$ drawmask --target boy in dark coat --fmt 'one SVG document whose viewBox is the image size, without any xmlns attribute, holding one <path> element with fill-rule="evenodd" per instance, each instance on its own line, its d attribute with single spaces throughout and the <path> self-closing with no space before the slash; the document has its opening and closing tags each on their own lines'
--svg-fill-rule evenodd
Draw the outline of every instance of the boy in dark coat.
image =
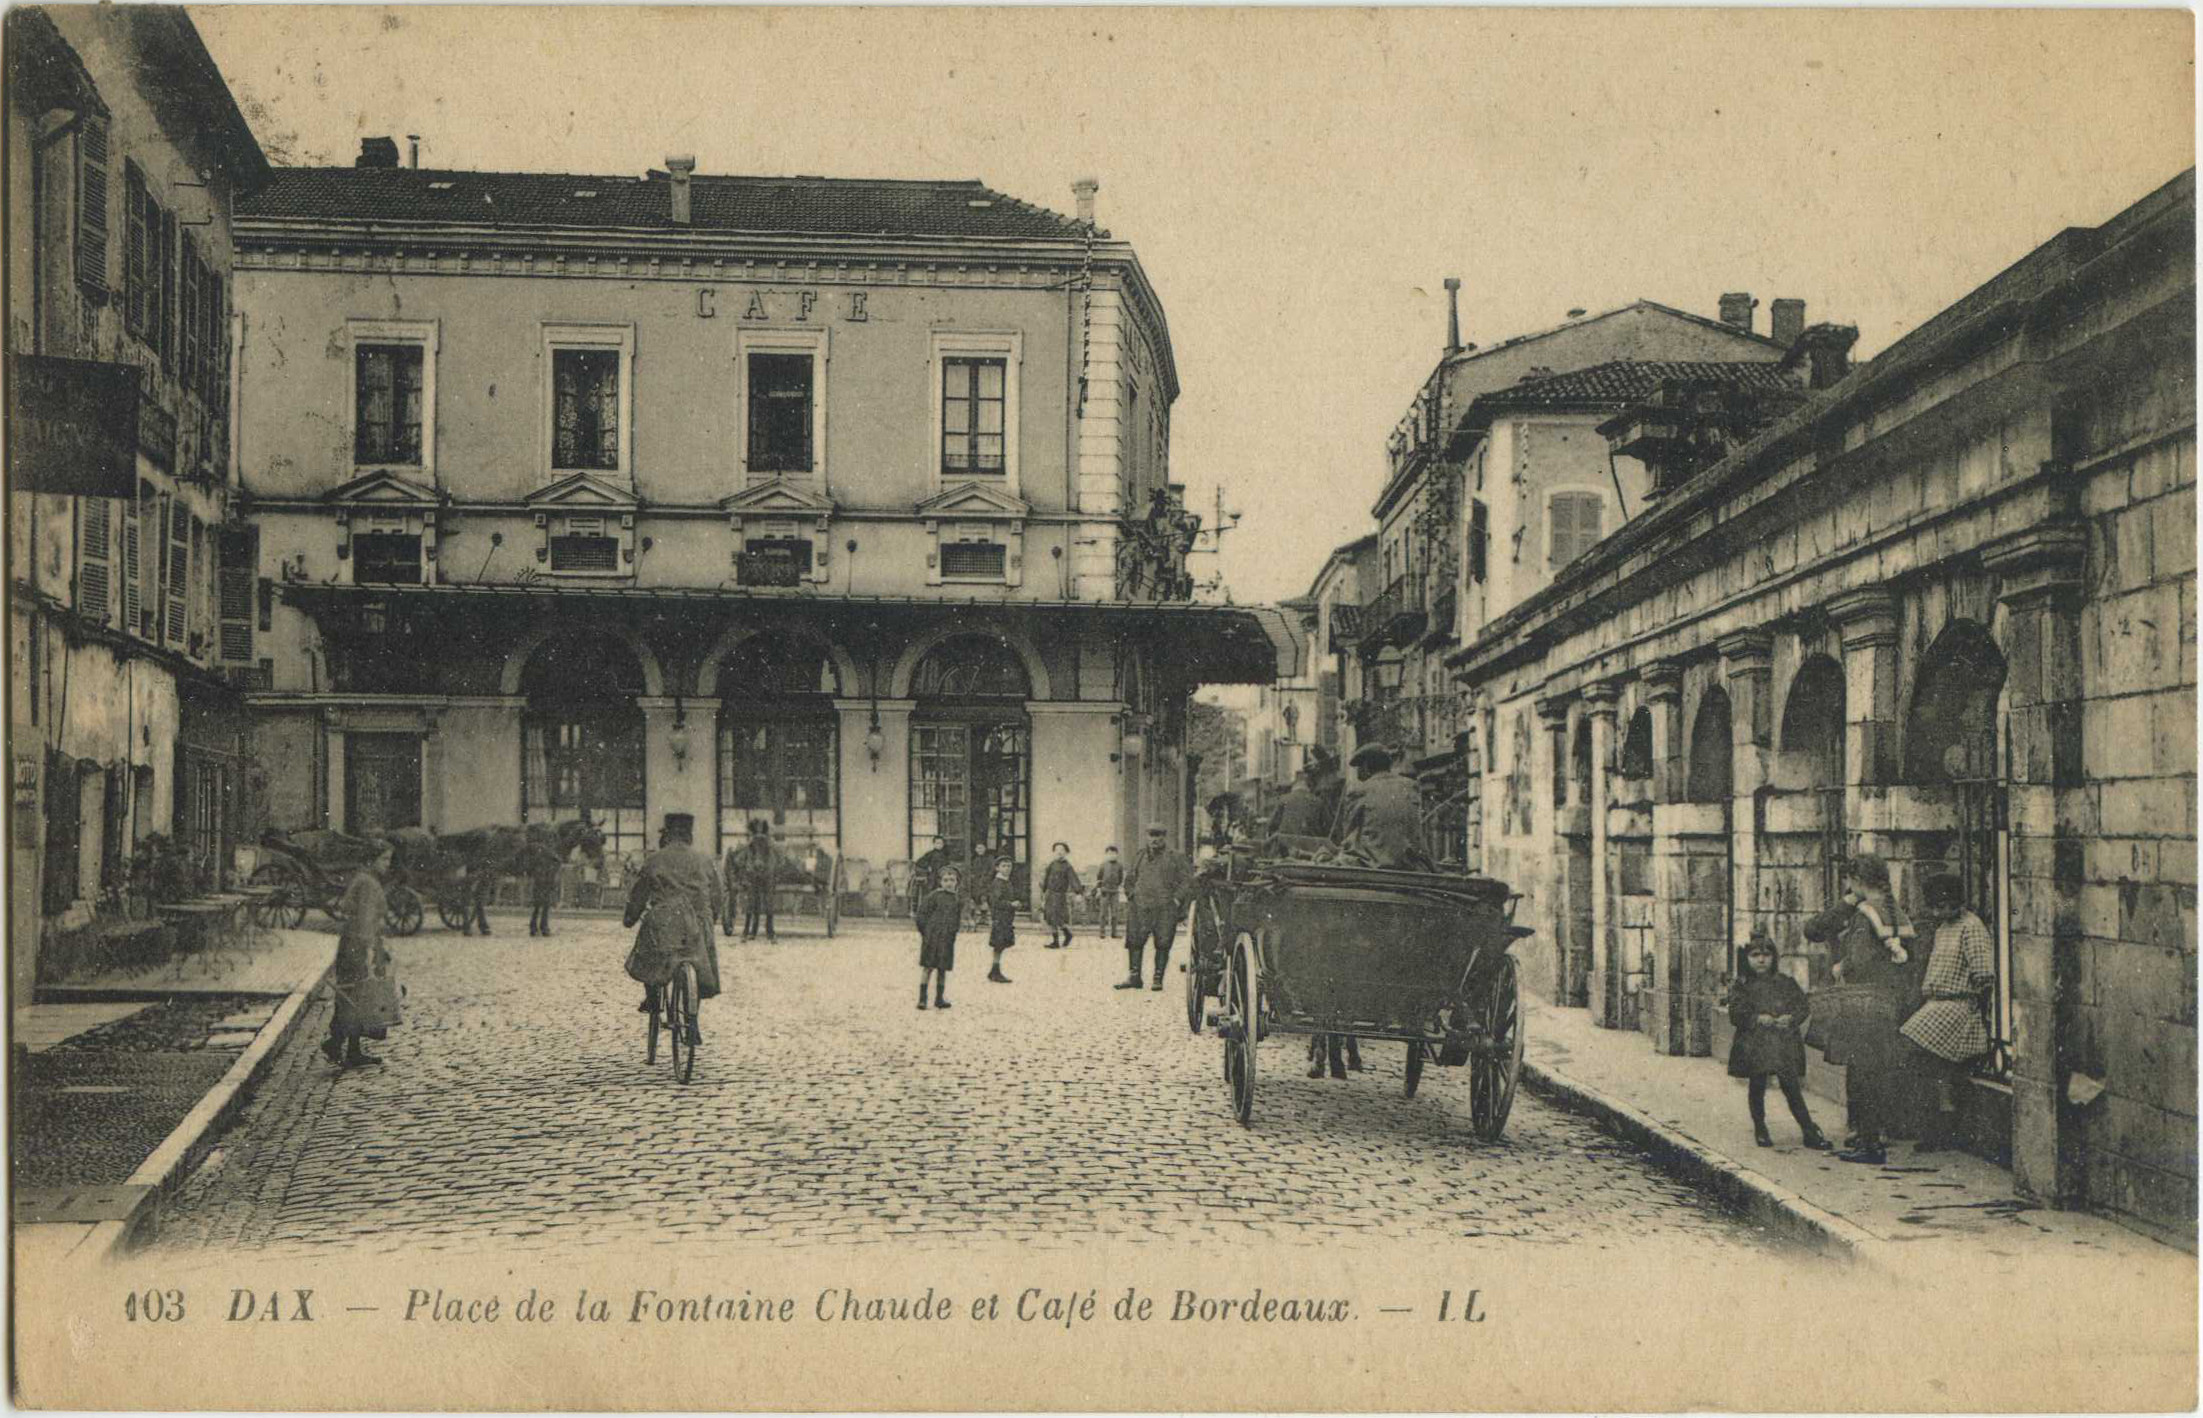
<svg viewBox="0 0 2203 1418">
<path fill-rule="evenodd" d="M 1808 1007 L 1804 991 L 1793 981 L 1776 970 L 1776 953 L 1771 938 L 1762 931 L 1755 931 L 1745 951 L 1745 973 L 1732 985 L 1728 1012 L 1736 1031 L 1728 1065 L 1730 1076 L 1748 1079 L 1748 1106 L 1758 1146 L 1773 1146 L 1765 1119 L 1765 1096 L 1769 1077 L 1776 1080 L 1809 1149 L 1826 1150 L 1831 1146 L 1814 1123 L 1800 1089 L 1806 1063 L 1801 1035 Z"/>
<path fill-rule="evenodd" d="M 1011 979 L 1001 972 L 1002 953 L 1015 944 L 1014 922 L 1017 905 L 1015 888 L 1012 878 L 1014 863 L 1006 855 L 996 861 L 994 881 L 989 885 L 987 900 L 990 918 L 990 946 L 994 953 L 988 981 L 998 983 L 1010 983 Z"/>
<path fill-rule="evenodd" d="M 558 895 L 562 861 L 547 830 L 531 825 L 520 864 L 530 884 L 531 911 L 529 935 L 546 937 L 550 935 L 550 913 Z"/>
<path fill-rule="evenodd" d="M 921 898 L 914 913 L 921 940 L 920 964 L 921 978 L 917 1008 L 927 1009 L 929 976 L 936 985 L 935 1004 L 940 1009 L 951 1007 L 946 995 L 946 974 L 953 969 L 955 940 L 962 923 L 963 906 L 958 870 L 952 866 L 940 870 L 935 886 Z"/>
<path fill-rule="evenodd" d="M 1068 860 L 1069 848 L 1066 843 L 1058 842 L 1053 845 L 1054 856 L 1045 869 L 1042 884 L 1045 923 L 1050 927 L 1051 938 L 1047 949 L 1068 948 L 1072 938 L 1070 923 L 1070 898 L 1081 886 L 1076 872 Z"/>
<path fill-rule="evenodd" d="M 1103 862 L 1097 872 L 1094 894 L 1098 901 L 1101 933 L 1107 938 L 1116 938 L 1120 932 L 1120 900 L 1125 878 L 1125 869 L 1116 846 L 1112 845 L 1105 849 Z"/>
</svg>

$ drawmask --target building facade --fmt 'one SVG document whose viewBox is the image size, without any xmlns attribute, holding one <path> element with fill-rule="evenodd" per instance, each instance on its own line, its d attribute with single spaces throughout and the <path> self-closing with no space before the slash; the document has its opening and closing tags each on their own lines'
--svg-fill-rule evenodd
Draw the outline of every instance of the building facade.
<svg viewBox="0 0 2203 1418">
<path fill-rule="evenodd" d="M 2194 185 L 2191 171 L 2100 227 L 2068 230 L 1712 465 L 1695 472 L 1477 633 L 1453 659 L 1476 714 L 1498 725 L 1485 785 L 1487 824 L 1521 861 L 1568 862 L 1580 837 L 1585 871 L 1557 870 L 1530 920 L 1588 946 L 1578 996 L 1603 1024 L 1643 1029 L 1656 1049 L 1703 1055 L 1723 1045 L 1717 999 L 1741 943 L 1763 926 L 1801 984 L 1823 983 L 1829 963 L 1798 925 L 1833 899 L 1836 861 L 1851 850 L 1882 854 L 1909 909 L 1927 870 L 1954 871 L 1997 944 L 1991 1054 L 1959 1101 L 1975 1147 L 2008 1160 L 2025 1191 L 2058 1204 L 2088 1204 L 2193 1246 L 2196 1210 Z M 1564 1003 L 1580 983 L 1557 966 L 1542 978 Z M 1621 416 L 1605 426 L 1625 446 L 1644 422 Z"/>
<path fill-rule="evenodd" d="M 11 982 L 24 994 L 41 975 L 68 970 L 71 939 L 124 884 L 148 837 L 173 838 L 202 882 L 228 873 L 252 792 L 241 709 L 223 674 L 229 647 L 222 633 L 240 587 L 233 499 L 232 200 L 264 179 L 267 164 L 185 12 L 172 7 L 11 9 L 6 19 L 10 389 L 9 478 L 11 817 Z"/>
<path fill-rule="evenodd" d="M 730 845 L 763 818 L 792 850 L 832 853 L 858 877 L 942 848 L 957 856 L 1006 850 L 1024 867 L 1058 838 L 1083 862 L 1156 820 L 1182 834 L 1187 819 L 1186 706 L 1196 684 L 1258 681 L 1296 665 L 1275 613 L 1192 604 L 1183 560 L 1198 527 L 1168 475 L 1169 411 L 1179 389 L 1166 322 L 1134 252 L 1093 223 L 1093 184 L 1078 185 L 1079 217 L 1058 216 L 973 183 L 707 177 L 682 157 L 641 178 L 428 171 L 398 165 L 395 144 L 370 139 L 356 168 L 282 171 L 240 216 L 244 476 L 266 598 L 254 628 L 255 714 L 276 823 L 368 831 L 415 822 L 439 830 L 590 815 L 623 861 L 645 852 L 665 811 L 694 813 L 701 846 Z"/>
</svg>

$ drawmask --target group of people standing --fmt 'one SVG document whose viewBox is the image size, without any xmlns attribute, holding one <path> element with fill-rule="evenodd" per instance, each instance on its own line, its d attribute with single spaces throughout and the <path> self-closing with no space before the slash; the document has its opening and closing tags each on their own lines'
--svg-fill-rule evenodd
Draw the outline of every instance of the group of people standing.
<svg viewBox="0 0 2203 1418">
<path fill-rule="evenodd" d="M 1996 978 L 1992 943 L 1984 922 L 1965 905 L 1962 882 L 1947 873 L 1930 874 L 1922 883 L 1920 901 L 1934 935 L 1924 951 L 1912 921 L 1893 896 L 1887 865 L 1874 855 L 1860 854 L 1844 864 L 1841 900 L 1803 924 L 1805 938 L 1831 946 L 1833 985 L 1808 993 L 1775 969 L 1775 943 L 1757 930 L 1745 950 L 1745 970 L 1729 995 L 1730 1018 L 1736 1029 L 1728 1072 L 1749 1081 L 1748 1103 L 1758 1145 L 1772 1146 L 1763 1111 L 1768 1082 L 1778 1083 L 1808 1148 L 1829 1149 L 1801 1094 L 1806 1044 L 1817 1043 L 1829 1063 L 1845 1067 L 1849 1133 L 1841 1159 L 1871 1165 L 1886 1163 L 1888 1140 L 1909 1123 L 1917 1124 L 1916 1152 L 1933 1152 L 1953 1141 L 1951 1094 L 1990 1048 L 1983 994 Z"/>
</svg>

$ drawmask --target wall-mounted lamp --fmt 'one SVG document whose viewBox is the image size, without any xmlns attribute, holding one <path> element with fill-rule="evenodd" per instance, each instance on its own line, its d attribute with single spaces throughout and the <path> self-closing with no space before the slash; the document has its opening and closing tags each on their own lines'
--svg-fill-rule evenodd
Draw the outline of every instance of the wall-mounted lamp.
<svg viewBox="0 0 2203 1418">
<path fill-rule="evenodd" d="M 1139 719 L 1129 717 L 1121 737 L 1122 752 L 1129 755 L 1141 754 L 1145 748 L 1145 741 L 1143 729 Z"/>
<path fill-rule="evenodd" d="M 878 769 L 886 746 L 885 734 L 875 705 L 872 709 L 869 724 L 864 739 L 864 747 L 868 756 L 870 767 L 875 773 Z"/>
<path fill-rule="evenodd" d="M 668 740 L 668 745 L 677 771 L 685 771 L 691 747 L 684 702 L 677 695 L 674 718 Z"/>
</svg>

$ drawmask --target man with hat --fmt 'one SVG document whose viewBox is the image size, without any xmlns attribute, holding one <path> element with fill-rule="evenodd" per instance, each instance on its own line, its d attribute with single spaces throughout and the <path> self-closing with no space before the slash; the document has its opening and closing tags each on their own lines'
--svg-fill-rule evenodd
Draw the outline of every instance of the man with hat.
<svg viewBox="0 0 2203 1418">
<path fill-rule="evenodd" d="M 1313 758 L 1297 772 L 1291 788 L 1274 813 L 1269 824 L 1269 832 L 1273 835 L 1320 837 L 1327 835 L 1330 824 L 1326 819 L 1326 805 L 1318 787 L 1318 776 L 1331 767 L 1331 760 Z"/>
<path fill-rule="evenodd" d="M 1141 966 L 1145 943 L 1152 937 L 1155 945 L 1153 989 L 1161 992 L 1174 934 L 1192 895 L 1193 868 L 1183 855 L 1168 848 L 1166 827 L 1156 823 L 1147 829 L 1147 844 L 1129 867 L 1124 883 L 1128 904 L 1126 940 L 1130 974 L 1116 989 L 1138 989 L 1142 986 Z"/>
<path fill-rule="evenodd" d="M 656 993 L 684 963 L 695 966 L 700 998 L 709 999 L 720 992 L 718 961 L 711 925 L 721 916 L 723 902 L 719 878 L 710 860 L 693 848 L 693 815 L 673 812 L 665 816 L 660 848 L 646 858 L 632 886 L 623 919 L 627 927 L 641 926 L 624 966 L 629 976 L 646 986 L 641 1012 L 653 1009 Z M 700 1033 L 692 1028 L 688 1043 L 700 1043 Z"/>
<path fill-rule="evenodd" d="M 726 859 L 725 912 L 730 934 L 738 891 L 745 907 L 742 939 L 752 939 L 757 933 L 761 916 L 767 941 L 777 941 L 774 912 L 779 872 L 779 856 L 772 839 L 770 823 L 761 817 L 748 823 L 749 840 L 743 848 L 729 852 Z"/>
<path fill-rule="evenodd" d="M 1432 866 L 1423 844 L 1420 790 L 1412 783 L 1391 771 L 1395 756 L 1382 745 L 1372 744 L 1359 748 L 1350 761 L 1360 780 L 1346 795 L 1341 807 L 1338 839 L 1341 845 L 1377 867 L 1425 871 Z"/>
</svg>

